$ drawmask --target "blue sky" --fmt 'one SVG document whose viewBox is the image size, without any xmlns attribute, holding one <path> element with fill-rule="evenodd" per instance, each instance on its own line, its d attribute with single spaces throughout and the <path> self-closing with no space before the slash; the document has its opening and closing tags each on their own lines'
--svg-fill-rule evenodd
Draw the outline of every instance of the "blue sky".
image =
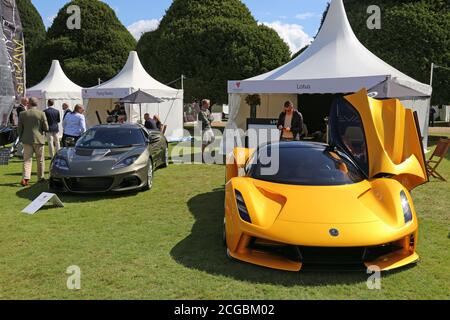
<svg viewBox="0 0 450 320">
<path fill-rule="evenodd" d="M 316 33 L 320 23 L 321 14 L 324 10 L 328 0 L 242 0 L 249 8 L 257 20 L 262 23 L 266 24 L 275 29 L 285 41 L 289 44 L 291 51 L 295 52 L 309 42 Z M 159 19 L 162 17 L 171 4 L 172 0 L 103 0 L 113 8 L 124 25 L 128 28 L 137 39 L 142 32 L 151 30 L 157 27 Z M 52 19 L 68 0 L 32 0 L 33 4 L 37 7 L 43 18 L 44 22 L 47 26 L 51 25 Z"/>
</svg>

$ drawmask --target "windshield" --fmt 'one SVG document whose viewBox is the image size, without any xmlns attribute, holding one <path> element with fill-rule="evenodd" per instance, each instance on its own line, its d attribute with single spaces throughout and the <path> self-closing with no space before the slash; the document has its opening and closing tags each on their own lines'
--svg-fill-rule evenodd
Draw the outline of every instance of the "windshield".
<svg viewBox="0 0 450 320">
<path fill-rule="evenodd" d="M 79 139 L 76 145 L 77 148 L 100 149 L 107 149 L 122 148 L 145 144 L 144 136 L 141 130 L 137 128 L 104 127 L 97 127 L 89 130 Z"/>
<path fill-rule="evenodd" d="M 271 159 L 279 158 L 279 163 L 278 170 L 273 174 L 264 174 L 264 169 L 274 165 L 271 163 L 261 163 L 259 155 L 249 166 L 248 175 L 255 179 L 284 184 L 312 186 L 331 186 L 351 184 L 360 182 L 364 180 L 364 176 L 354 164 L 343 154 L 337 151 L 326 149 L 325 146 L 293 147 L 292 146 L 286 147 L 272 148 L 270 145 L 260 150 L 259 154 L 263 153 Z M 272 150 L 279 153 L 279 157 L 271 157 Z"/>
</svg>

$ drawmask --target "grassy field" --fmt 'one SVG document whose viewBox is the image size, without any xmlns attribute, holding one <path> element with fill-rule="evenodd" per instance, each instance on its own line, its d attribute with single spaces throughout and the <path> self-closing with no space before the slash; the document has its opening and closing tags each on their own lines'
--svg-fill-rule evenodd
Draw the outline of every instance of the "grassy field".
<svg viewBox="0 0 450 320">
<path fill-rule="evenodd" d="M 37 196 L 48 188 L 43 184 L 24 189 L 17 185 L 21 177 L 21 162 L 15 161 L 7 167 L 0 167 L 0 299 L 421 299 L 450 299 L 450 245 L 449 212 L 450 184 L 434 180 L 414 191 L 415 204 L 421 222 L 419 252 L 422 259 L 418 266 L 384 274 L 382 280 L 382 290 L 367 290 L 367 275 L 359 273 L 290 273 L 270 270 L 227 260 L 221 238 L 224 195 L 224 168 L 220 166 L 188 165 L 173 165 L 166 169 L 157 171 L 153 190 L 149 192 L 116 196 L 61 196 L 66 207 L 61 209 L 46 208 L 33 217 L 19 213 Z M 66 269 L 73 265 L 80 266 L 82 274 L 81 291 L 68 291 Z M 439 170 L 450 179 L 450 158 L 449 155 Z"/>
</svg>

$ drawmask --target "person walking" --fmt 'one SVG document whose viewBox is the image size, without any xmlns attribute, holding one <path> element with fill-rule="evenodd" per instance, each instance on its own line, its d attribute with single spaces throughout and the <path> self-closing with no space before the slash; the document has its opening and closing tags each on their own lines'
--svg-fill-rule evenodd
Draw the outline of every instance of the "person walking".
<svg viewBox="0 0 450 320">
<path fill-rule="evenodd" d="M 430 110 L 430 120 L 429 125 L 430 127 L 434 127 L 435 125 L 435 118 L 436 112 L 435 108 L 431 107 Z"/>
<path fill-rule="evenodd" d="M 200 111 L 198 115 L 198 121 L 200 121 L 202 125 L 202 131 L 203 135 L 202 142 L 202 157 L 203 155 L 205 150 L 207 146 L 214 142 L 215 138 L 214 131 L 213 133 L 212 127 L 212 123 L 214 119 L 209 109 L 210 107 L 210 100 L 206 99 L 204 99 L 201 103 Z"/>
<path fill-rule="evenodd" d="M 66 139 L 73 138 L 76 143 L 81 136 L 86 132 L 86 122 L 85 117 L 83 114 L 85 110 L 83 106 L 78 103 L 74 108 L 74 112 L 67 115 L 63 122 L 64 127 L 64 131 L 63 140 L 66 147 L 67 147 Z"/>
<path fill-rule="evenodd" d="M 277 126 L 281 133 L 280 139 L 283 141 L 288 141 L 299 140 L 301 135 L 303 131 L 303 118 L 300 112 L 296 111 L 292 102 L 287 100 L 284 105 L 284 111 L 280 114 Z"/>
<path fill-rule="evenodd" d="M 22 187 L 28 186 L 31 178 L 32 164 L 32 158 L 34 153 L 36 155 L 37 165 L 37 170 L 38 182 L 42 182 L 45 181 L 45 164 L 44 153 L 45 137 L 44 133 L 48 131 L 49 129 L 46 116 L 44 112 L 38 110 L 38 100 L 35 98 L 30 98 L 28 105 L 29 109 L 21 113 L 20 112 L 18 127 L 18 134 L 23 146 L 23 178 L 21 182 Z"/>
<path fill-rule="evenodd" d="M 60 116 L 60 112 L 54 108 L 54 99 L 49 99 L 47 105 L 49 106 L 44 111 L 46 116 L 49 128 L 47 135 L 49 150 L 49 155 L 52 159 L 56 153 L 60 150 L 60 143 L 58 135 L 59 135 L 59 125 L 61 121 Z"/>
</svg>

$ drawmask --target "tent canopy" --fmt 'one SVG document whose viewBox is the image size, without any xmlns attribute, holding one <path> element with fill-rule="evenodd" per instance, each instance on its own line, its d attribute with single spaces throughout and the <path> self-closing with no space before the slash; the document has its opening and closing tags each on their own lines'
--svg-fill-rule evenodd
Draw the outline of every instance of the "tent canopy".
<svg viewBox="0 0 450 320">
<path fill-rule="evenodd" d="M 81 100 L 82 88 L 70 80 L 66 75 L 62 69 L 60 64 L 58 60 L 53 60 L 50 70 L 46 77 L 37 85 L 27 90 L 27 97 L 35 97 L 40 99 L 69 100 Z"/>
<path fill-rule="evenodd" d="M 365 88 L 377 98 L 399 98 L 405 106 L 412 109 L 418 113 L 425 146 L 427 145 L 430 98 L 432 91 L 431 86 L 419 82 L 394 68 L 373 54 L 358 40 L 351 27 L 344 7 L 343 0 L 332 0 L 325 20 L 317 36 L 310 46 L 301 55 L 284 65 L 270 72 L 248 79 L 228 82 L 230 113 L 227 129 L 241 129 L 246 130 L 246 120 L 250 117 L 249 108 L 245 102 L 245 96 L 249 94 L 261 94 L 261 105 L 258 109 L 256 117 L 270 119 L 277 118 L 282 109 L 282 104 L 287 100 L 298 101 L 302 109 L 309 108 L 304 112 L 309 114 L 305 121 L 315 122 L 319 121 L 323 123 L 323 114 L 328 111 L 329 105 L 320 105 L 321 101 L 332 99 L 334 94 L 342 94 L 353 93 Z M 314 95 L 325 96 L 325 100 L 315 99 Z M 305 100 L 310 102 L 305 107 Z"/>
<path fill-rule="evenodd" d="M 137 53 L 138 52 L 132 51 L 129 55 L 127 62 L 121 71 L 112 79 L 97 86 L 83 90 L 83 97 L 86 99 L 98 98 L 113 99 L 121 99 L 140 89 L 159 98 L 168 99 L 179 98 L 184 95 L 180 94 L 180 90 L 174 89 L 159 82 L 149 75 L 142 65 Z"/>
<path fill-rule="evenodd" d="M 295 59 L 273 71 L 242 81 L 230 81 L 228 85 L 229 93 L 292 93 L 303 94 L 326 93 L 342 93 L 355 92 L 364 87 L 369 89 L 389 79 L 393 79 L 402 86 L 410 89 L 407 96 L 430 96 L 432 91 L 430 86 L 419 82 L 402 73 L 379 58 L 362 45 L 355 35 L 348 20 L 342 0 L 332 0 L 328 13 L 321 29 L 316 38 L 306 51 Z"/>
<path fill-rule="evenodd" d="M 99 121 L 106 121 L 108 111 L 112 110 L 117 102 L 124 98 L 129 99 L 131 94 L 135 93 L 135 99 L 144 97 L 145 93 L 156 98 L 151 101 L 144 102 L 138 106 L 131 101 L 124 101 L 129 123 L 141 122 L 141 113 L 148 113 L 151 115 L 158 115 L 161 120 L 167 127 L 166 135 L 169 141 L 173 141 L 181 139 L 184 135 L 183 128 L 183 90 L 178 90 L 165 85 L 159 82 L 149 75 L 142 65 L 137 53 L 132 50 L 124 67 L 115 77 L 108 81 L 97 86 L 83 90 L 83 98 L 88 100 L 86 112 L 87 125 L 90 127 L 99 123 Z"/>
</svg>

